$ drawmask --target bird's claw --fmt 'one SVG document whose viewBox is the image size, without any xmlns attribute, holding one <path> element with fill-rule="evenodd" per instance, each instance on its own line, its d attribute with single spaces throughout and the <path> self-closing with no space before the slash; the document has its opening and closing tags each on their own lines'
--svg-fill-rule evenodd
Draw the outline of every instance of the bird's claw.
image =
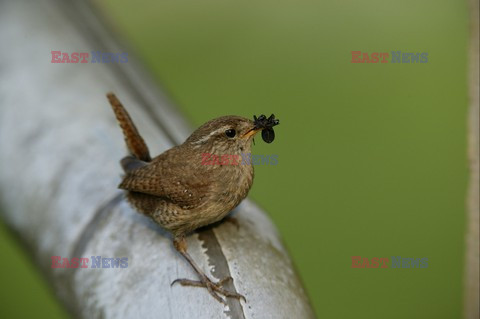
<svg viewBox="0 0 480 319">
<path fill-rule="evenodd" d="M 229 276 L 222 279 L 217 282 L 212 281 L 207 277 L 202 278 L 202 280 L 198 281 L 191 280 L 187 279 L 178 279 L 174 280 L 171 284 L 172 286 L 177 283 L 181 284 L 183 286 L 189 286 L 202 287 L 207 288 L 208 291 L 216 300 L 225 305 L 226 303 L 224 299 L 218 295 L 220 294 L 226 297 L 231 297 L 239 299 L 243 299 L 246 303 L 246 298 L 242 295 L 235 292 L 231 292 L 227 290 L 222 287 L 225 282 L 234 279 Z"/>
</svg>

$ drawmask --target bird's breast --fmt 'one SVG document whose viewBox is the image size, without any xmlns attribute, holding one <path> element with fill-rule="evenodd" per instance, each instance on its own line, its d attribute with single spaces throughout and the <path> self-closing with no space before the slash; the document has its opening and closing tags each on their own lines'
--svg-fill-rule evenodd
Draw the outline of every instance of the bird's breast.
<svg viewBox="0 0 480 319">
<path fill-rule="evenodd" d="M 247 195 L 253 183 L 254 172 L 252 165 L 240 165 L 235 167 L 222 167 L 223 171 L 219 179 L 220 183 L 219 188 L 218 201 L 223 202 L 226 208 L 229 211 L 236 207 Z"/>
</svg>

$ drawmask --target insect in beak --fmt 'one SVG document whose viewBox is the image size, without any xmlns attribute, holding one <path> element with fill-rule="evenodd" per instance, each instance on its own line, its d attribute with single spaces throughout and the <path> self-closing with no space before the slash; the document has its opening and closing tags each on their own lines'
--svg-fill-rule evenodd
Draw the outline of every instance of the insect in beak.
<svg viewBox="0 0 480 319">
<path fill-rule="evenodd" d="M 262 138 L 266 143 L 270 143 L 274 141 L 275 135 L 273 128 L 273 126 L 275 126 L 279 124 L 279 120 L 275 118 L 274 114 L 271 114 L 271 116 L 267 118 L 266 116 L 262 114 L 257 118 L 254 114 L 254 122 L 255 126 L 253 130 L 257 129 L 258 130 L 262 130 Z"/>
</svg>

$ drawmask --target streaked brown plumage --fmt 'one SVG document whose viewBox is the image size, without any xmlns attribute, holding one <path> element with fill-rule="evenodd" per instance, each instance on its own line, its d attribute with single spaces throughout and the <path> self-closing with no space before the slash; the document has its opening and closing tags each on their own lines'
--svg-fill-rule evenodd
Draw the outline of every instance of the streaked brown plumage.
<svg viewBox="0 0 480 319">
<path fill-rule="evenodd" d="M 237 155 L 240 159 L 242 153 L 250 153 L 253 136 L 262 129 L 257 128 L 252 120 L 237 116 L 223 116 L 210 121 L 198 128 L 183 144 L 174 147 L 151 159 L 147 146 L 135 127 L 129 115 L 113 93 L 107 95 L 123 132 L 130 154 L 121 161 L 126 176 L 118 187 L 127 191 L 127 199 L 138 211 L 150 217 L 161 226 L 172 233 L 174 238 L 174 246 L 187 260 L 200 277 L 200 282 L 183 279 L 174 280 L 183 285 L 204 286 L 219 302 L 225 302 L 219 295 L 245 299 L 242 295 L 225 290 L 221 285 L 227 278 L 216 283 L 212 282 L 196 264 L 187 252 L 185 236 L 198 228 L 221 220 L 246 197 L 253 183 L 254 170 L 252 165 L 202 165 L 202 156 L 206 153 L 220 155 Z"/>
</svg>

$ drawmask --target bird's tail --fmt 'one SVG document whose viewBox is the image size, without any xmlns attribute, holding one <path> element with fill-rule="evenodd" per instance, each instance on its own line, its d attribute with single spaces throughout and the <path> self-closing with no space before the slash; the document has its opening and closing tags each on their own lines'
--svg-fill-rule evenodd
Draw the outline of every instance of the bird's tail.
<svg viewBox="0 0 480 319">
<path fill-rule="evenodd" d="M 118 99 L 113 93 L 108 93 L 107 97 L 111 105 L 121 129 L 122 129 L 126 144 L 129 151 L 133 156 L 129 156 L 129 162 L 136 159 L 140 161 L 147 162 L 151 161 L 149 150 L 145 142 L 139 133 L 136 127 L 130 117 L 128 113 Z M 126 169 L 125 165 L 123 165 L 123 159 L 122 161 L 122 166 Z"/>
</svg>

